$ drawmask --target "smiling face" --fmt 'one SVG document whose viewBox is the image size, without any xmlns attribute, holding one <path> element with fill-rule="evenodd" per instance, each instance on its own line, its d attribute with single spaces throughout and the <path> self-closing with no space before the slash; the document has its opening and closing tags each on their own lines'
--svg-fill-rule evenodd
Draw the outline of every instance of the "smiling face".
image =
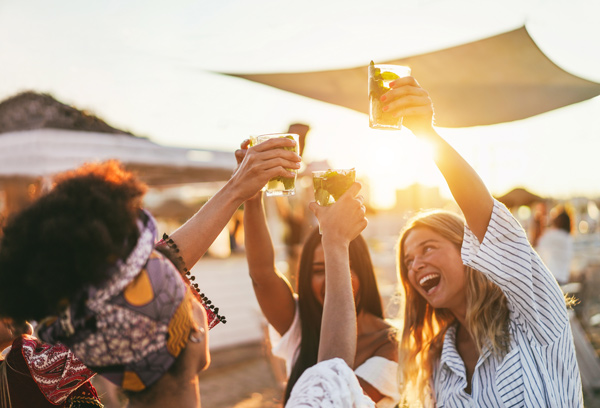
<svg viewBox="0 0 600 408">
<path fill-rule="evenodd" d="M 466 308 L 466 295 L 467 275 L 461 258 L 460 249 L 454 244 L 429 228 L 417 227 L 409 232 L 404 241 L 403 261 L 408 272 L 408 279 L 412 287 L 434 308 L 448 308 L 455 316 L 464 315 Z"/>
<path fill-rule="evenodd" d="M 313 293 L 317 301 L 322 305 L 324 304 L 325 292 L 325 271 L 324 252 L 322 246 L 320 244 L 315 248 L 312 266 L 311 285 Z M 360 286 L 360 282 L 358 277 L 355 272 L 351 269 L 351 275 L 353 292 L 356 303 L 357 301 L 357 297 Z"/>
</svg>

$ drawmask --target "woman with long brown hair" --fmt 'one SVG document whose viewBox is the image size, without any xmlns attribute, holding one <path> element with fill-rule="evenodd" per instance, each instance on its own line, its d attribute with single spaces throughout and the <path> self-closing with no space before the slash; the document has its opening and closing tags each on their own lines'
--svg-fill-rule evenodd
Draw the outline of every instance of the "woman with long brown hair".
<svg viewBox="0 0 600 408">
<path fill-rule="evenodd" d="M 261 309 L 273 331 L 277 332 L 273 353 L 285 360 L 288 377 L 285 397 L 286 401 L 296 382 L 306 370 L 317 363 L 326 285 L 325 280 L 326 275 L 322 237 L 316 229 L 310 233 L 303 246 L 297 279 L 297 293 L 294 292 L 288 279 L 275 268 L 275 255 L 263 207 L 261 192 L 244 203 L 244 226 L 246 253 L 254 290 Z M 397 366 L 397 344 L 393 327 L 384 320 L 382 304 L 367 243 L 359 234 L 349 245 L 349 257 L 357 317 L 357 343 L 355 359 L 351 365 L 365 393 L 380 407 L 394 407 L 398 402 L 399 395 L 396 382 Z M 248 145 L 246 141 L 236 153 L 240 161 L 244 156 Z"/>
<path fill-rule="evenodd" d="M 581 384 L 565 300 L 556 281 L 531 246 L 522 227 L 506 208 L 493 198 L 473 168 L 445 141 L 440 137 L 432 125 L 433 109 L 429 96 L 411 76 L 395 80 L 390 91 L 382 97 L 387 112 L 404 117 L 404 125 L 420 138 L 430 143 L 434 148 L 436 162 L 464 216 L 464 220 L 456 215 L 441 211 L 432 211 L 418 214 L 408 222 L 401 235 L 398 247 L 398 263 L 405 300 L 404 327 L 399 351 L 401 372 L 400 384 L 407 403 L 442 406 L 583 407 Z"/>
</svg>

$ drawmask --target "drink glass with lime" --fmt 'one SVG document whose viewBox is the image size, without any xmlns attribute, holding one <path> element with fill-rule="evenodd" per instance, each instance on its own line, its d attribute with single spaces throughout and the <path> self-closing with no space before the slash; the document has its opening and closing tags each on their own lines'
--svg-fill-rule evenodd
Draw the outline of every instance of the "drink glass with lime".
<svg viewBox="0 0 600 408">
<path fill-rule="evenodd" d="M 313 171 L 313 181 L 315 201 L 322 206 L 329 206 L 336 202 L 352 185 L 355 181 L 355 168 L 350 169 L 331 169 L 323 171 Z M 319 226 L 319 232 L 321 232 L 320 224 Z"/>
<path fill-rule="evenodd" d="M 390 83 L 399 78 L 411 75 L 411 69 L 406 66 L 383 64 L 374 64 L 372 60 L 368 69 L 369 118 L 369 126 L 375 129 L 396 130 L 400 130 L 402 126 L 402 117 L 396 117 L 391 113 L 382 111 L 384 103 L 380 101 L 381 96 L 390 90 Z"/>
<path fill-rule="evenodd" d="M 297 170 L 293 169 L 286 169 L 295 172 L 294 177 L 288 177 L 278 176 L 269 180 L 262 190 L 268 196 L 289 196 L 295 194 L 295 183 L 297 175 Z M 274 133 L 250 137 L 250 147 L 256 145 L 273 138 L 288 138 L 296 141 L 296 145 L 292 147 L 284 147 L 280 148 L 298 153 L 299 137 L 297 134 L 289 133 Z"/>
</svg>

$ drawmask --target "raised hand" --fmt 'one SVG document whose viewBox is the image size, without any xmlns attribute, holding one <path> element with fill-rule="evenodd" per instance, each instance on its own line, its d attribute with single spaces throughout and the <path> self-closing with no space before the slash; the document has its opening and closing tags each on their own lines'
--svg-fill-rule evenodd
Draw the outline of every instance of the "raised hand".
<svg viewBox="0 0 600 408">
<path fill-rule="evenodd" d="M 382 110 L 393 114 L 398 117 L 403 116 L 403 125 L 412 131 L 413 133 L 418 134 L 431 131 L 433 122 L 433 105 L 428 93 L 419 84 L 414 77 L 409 76 L 400 78 L 389 84 L 393 88 L 379 99 L 384 103 Z"/>
<path fill-rule="evenodd" d="M 230 181 L 235 188 L 239 193 L 243 201 L 255 196 L 259 191 L 270 179 L 278 176 L 289 177 L 293 177 L 294 173 L 288 169 L 299 169 L 301 160 L 300 156 L 296 153 L 281 148 L 294 146 L 295 141 L 287 138 L 273 138 L 249 148 L 250 141 L 247 139 L 242 142 L 240 149 L 236 150 L 235 155 L 238 166 L 233 175 Z"/>
<path fill-rule="evenodd" d="M 357 195 L 361 187 L 360 183 L 355 182 L 333 205 L 325 207 L 319 205 L 314 202 L 310 203 L 309 207 L 315 214 L 319 222 L 324 240 L 332 238 L 344 243 L 348 243 L 358 236 L 366 227 L 368 222 L 365 216 L 365 207 L 363 203 L 364 199 L 361 195 Z"/>
<path fill-rule="evenodd" d="M 383 109 L 403 118 L 403 125 L 410 129 L 414 134 L 427 140 L 435 150 L 434 161 L 446 180 L 453 196 L 465 216 L 467 223 L 478 239 L 482 241 L 491 216 L 493 205 L 493 199 L 486 187 L 475 171 L 458 152 L 441 137 L 437 133 L 433 127 L 433 105 L 428 93 L 423 89 L 413 77 L 402 77 L 391 83 L 392 89 L 380 98 L 386 104 Z"/>
<path fill-rule="evenodd" d="M 253 196 L 272 178 L 278 176 L 290 177 L 294 174 L 285 168 L 298 169 L 300 166 L 300 156 L 294 152 L 281 148 L 294 146 L 295 141 L 285 138 L 275 138 L 248 149 L 248 141 L 242 142 L 242 149 L 238 150 L 235 155 L 239 165 L 230 179 L 198 212 L 183 225 L 171 234 L 171 238 L 177 243 L 180 250 L 179 254 L 185 261 L 188 268 L 192 267 L 204 254 L 229 221 L 231 217 L 241 204 Z"/>
</svg>

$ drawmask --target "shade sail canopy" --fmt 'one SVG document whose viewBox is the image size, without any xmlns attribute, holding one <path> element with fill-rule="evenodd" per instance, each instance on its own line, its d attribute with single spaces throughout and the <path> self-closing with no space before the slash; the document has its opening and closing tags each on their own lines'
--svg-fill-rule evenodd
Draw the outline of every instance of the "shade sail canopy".
<svg viewBox="0 0 600 408">
<path fill-rule="evenodd" d="M 494 124 L 519 120 L 592 98 L 600 94 L 600 84 L 574 76 L 558 67 L 544 55 L 529 35 L 525 27 L 488 38 L 438 51 L 395 60 L 374 62 L 411 66 L 413 75 L 430 94 L 436 110 L 436 125 L 443 127 L 465 127 Z M 367 64 L 366 60 L 364 66 L 356 68 L 311 72 L 257 74 L 227 73 L 232 75 L 326 102 L 346 107 L 364 113 L 368 113 L 367 83 Z"/>
</svg>

